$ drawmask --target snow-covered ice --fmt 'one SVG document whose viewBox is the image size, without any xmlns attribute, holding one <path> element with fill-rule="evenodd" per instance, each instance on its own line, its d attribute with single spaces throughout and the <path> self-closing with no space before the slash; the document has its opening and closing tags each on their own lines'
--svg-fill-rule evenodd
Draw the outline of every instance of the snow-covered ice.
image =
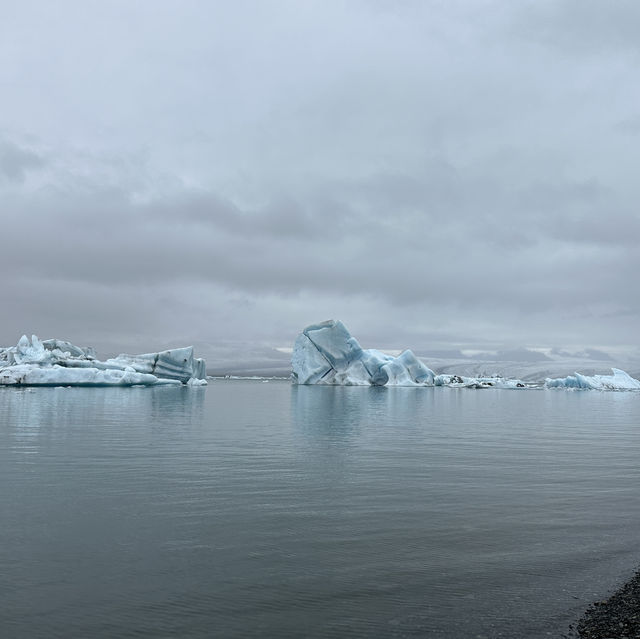
<svg viewBox="0 0 640 639">
<path fill-rule="evenodd" d="M 30 340 L 24 335 L 15 347 L 0 348 L 0 385 L 18 385 L 108 386 L 115 385 L 119 386 L 173 384 L 206 385 L 206 365 L 203 359 L 193 358 L 193 346 L 137 355 L 123 355 L 104 361 L 97 360 L 93 348 L 82 348 L 63 340 L 52 339 L 41 341 L 34 335 Z"/>
<path fill-rule="evenodd" d="M 579 389 L 586 390 L 640 390 L 640 381 L 632 377 L 624 371 L 616 368 L 611 368 L 613 375 L 598 375 L 588 376 L 578 373 L 562 378 L 551 379 L 547 378 L 544 385 L 548 388 Z"/>
</svg>

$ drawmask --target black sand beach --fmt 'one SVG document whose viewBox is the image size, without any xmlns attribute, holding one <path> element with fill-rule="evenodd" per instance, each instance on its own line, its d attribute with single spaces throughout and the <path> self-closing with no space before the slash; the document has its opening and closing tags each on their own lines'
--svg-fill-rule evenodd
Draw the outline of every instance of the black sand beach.
<svg viewBox="0 0 640 639">
<path fill-rule="evenodd" d="M 579 637 L 586 639 L 640 639 L 640 571 L 637 571 L 632 578 L 609 598 L 592 604 L 577 624 L 576 629 Z"/>
</svg>

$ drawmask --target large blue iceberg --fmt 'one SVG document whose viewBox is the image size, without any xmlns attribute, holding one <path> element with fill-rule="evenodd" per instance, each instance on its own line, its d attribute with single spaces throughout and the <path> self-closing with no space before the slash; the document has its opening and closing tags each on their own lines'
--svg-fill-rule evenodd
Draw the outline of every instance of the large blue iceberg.
<svg viewBox="0 0 640 639">
<path fill-rule="evenodd" d="M 374 349 L 363 349 L 341 321 L 328 320 L 320 323 L 307 326 L 296 339 L 292 355 L 292 380 L 298 384 L 401 386 L 443 386 L 477 388 L 524 388 L 525 384 L 517 380 L 507 380 L 500 378 L 473 378 L 454 375 L 437 375 L 414 355 L 410 349 L 395 357 Z"/>
<path fill-rule="evenodd" d="M 435 373 L 422 363 L 410 350 L 406 350 L 396 357 L 391 356 L 374 349 L 364 350 L 341 321 L 328 320 L 323 322 L 306 327 L 295 341 L 292 357 L 292 376 L 294 381 L 299 384 L 372 385 L 396 385 L 401 386 L 434 385 Z"/>
<path fill-rule="evenodd" d="M 30 340 L 24 335 L 15 347 L 0 348 L 0 385 L 13 386 L 120 386 L 173 384 L 206 385 L 206 369 L 205 360 L 193 357 L 193 346 L 137 355 L 123 355 L 103 361 L 97 360 L 93 348 L 81 348 L 67 341 L 54 339 L 41 341 L 34 335 Z"/>
</svg>

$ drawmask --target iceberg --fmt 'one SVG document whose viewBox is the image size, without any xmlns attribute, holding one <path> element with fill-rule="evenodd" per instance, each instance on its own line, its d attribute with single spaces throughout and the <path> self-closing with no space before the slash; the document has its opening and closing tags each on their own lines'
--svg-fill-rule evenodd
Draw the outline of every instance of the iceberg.
<svg viewBox="0 0 640 639">
<path fill-rule="evenodd" d="M 496 377 L 463 377 L 455 375 L 437 375 L 414 355 L 411 350 L 406 350 L 396 357 L 384 353 L 375 349 L 363 349 L 341 321 L 328 320 L 306 327 L 295 341 L 292 356 L 292 381 L 301 385 L 324 384 L 328 385 L 389 386 L 447 386 L 457 388 L 498 388 L 513 389 L 527 387 L 521 380 L 507 380 Z"/>
<path fill-rule="evenodd" d="M 292 356 L 292 380 L 298 384 L 307 384 L 401 386 L 434 386 L 435 373 L 422 363 L 410 350 L 405 350 L 397 358 L 374 349 L 364 350 L 341 321 L 328 320 L 323 322 L 306 327 L 295 341 Z"/>
<path fill-rule="evenodd" d="M 578 373 L 562 378 L 551 379 L 547 378 L 545 382 L 545 388 L 551 388 L 575 389 L 588 390 L 610 390 L 617 391 L 640 390 L 640 381 L 632 377 L 624 371 L 616 368 L 611 368 L 613 375 L 598 375 L 588 376 Z"/>
<path fill-rule="evenodd" d="M 34 334 L 30 341 L 26 336 L 22 336 L 15 347 L 0 348 L 0 385 L 24 386 L 121 386 L 171 384 L 206 385 L 206 362 L 193 356 L 193 346 L 137 355 L 122 354 L 105 361 L 96 360 L 94 348 L 81 348 L 65 340 L 52 339 L 40 341 Z"/>
</svg>

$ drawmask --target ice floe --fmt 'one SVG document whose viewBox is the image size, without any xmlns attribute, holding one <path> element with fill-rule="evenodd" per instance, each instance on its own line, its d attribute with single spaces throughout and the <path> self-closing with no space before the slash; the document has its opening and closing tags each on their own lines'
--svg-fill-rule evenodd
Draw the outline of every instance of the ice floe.
<svg viewBox="0 0 640 639">
<path fill-rule="evenodd" d="M 529 386 L 519 379 L 507 379 L 500 377 L 474 377 L 446 374 L 440 374 L 435 377 L 434 382 L 434 386 L 464 387 L 462 388 L 490 388 L 513 389 L 527 388 Z"/>
<path fill-rule="evenodd" d="M 613 375 L 598 375 L 588 376 L 578 373 L 562 378 L 551 379 L 547 378 L 544 385 L 548 388 L 578 389 L 585 390 L 612 390 L 617 391 L 640 390 L 640 381 L 632 377 L 624 371 L 616 368 L 611 368 Z"/>
<path fill-rule="evenodd" d="M 78 347 L 67 341 L 54 339 L 40 341 L 34 334 L 30 340 L 24 335 L 15 347 L 0 348 L 0 385 L 35 386 L 119 386 L 173 384 L 206 385 L 206 365 L 204 360 L 193 357 L 193 346 L 137 355 L 123 354 L 105 361 L 96 360 L 94 349 Z"/>
</svg>

